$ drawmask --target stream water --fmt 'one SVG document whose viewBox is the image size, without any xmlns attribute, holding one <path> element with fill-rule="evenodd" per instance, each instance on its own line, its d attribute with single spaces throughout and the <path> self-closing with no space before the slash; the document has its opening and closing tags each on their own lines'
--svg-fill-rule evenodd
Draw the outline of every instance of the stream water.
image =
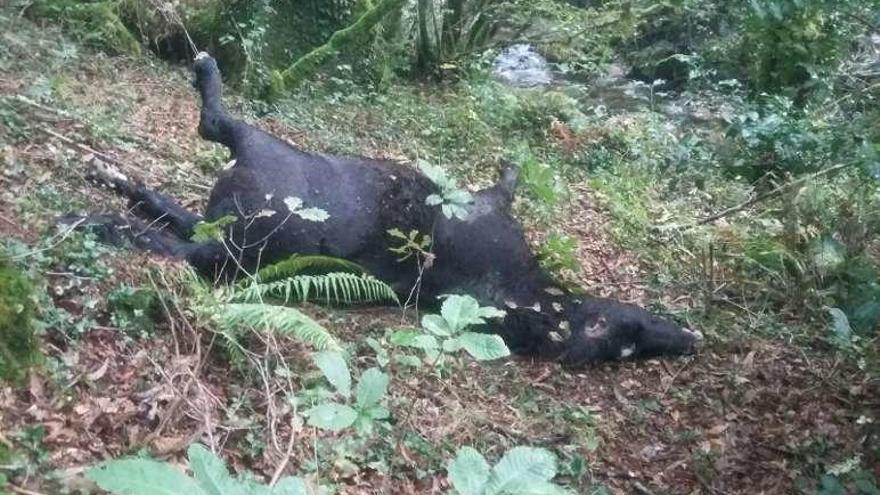
<svg viewBox="0 0 880 495">
<path fill-rule="evenodd" d="M 495 79 L 504 84 L 514 87 L 539 89 L 550 88 L 564 91 L 582 103 L 580 110 L 586 114 L 611 115 L 643 111 L 652 111 L 662 114 L 680 127 L 691 126 L 718 132 L 725 127 L 725 114 L 733 109 L 699 96 L 661 92 L 660 82 L 653 84 L 626 78 L 627 68 L 612 63 L 604 73 L 586 82 L 574 81 L 555 65 L 550 63 L 529 44 L 514 44 L 505 49 L 494 59 L 492 72 Z"/>
</svg>

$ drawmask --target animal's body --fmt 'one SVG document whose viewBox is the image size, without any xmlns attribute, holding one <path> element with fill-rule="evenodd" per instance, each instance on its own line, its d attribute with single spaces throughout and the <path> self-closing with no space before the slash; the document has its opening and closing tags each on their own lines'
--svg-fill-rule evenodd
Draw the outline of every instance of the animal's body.
<svg viewBox="0 0 880 495">
<path fill-rule="evenodd" d="M 203 220 L 211 222 L 232 214 L 235 218 L 225 242 L 190 242 L 194 226 L 203 218 L 178 206 L 172 199 L 118 177 L 111 183 L 138 207 L 133 211 L 150 221 L 160 218 L 168 223 L 162 231 L 129 229 L 135 244 L 166 255 L 184 258 L 206 277 L 229 278 L 296 254 L 321 254 L 353 260 L 390 285 L 405 300 L 420 275 L 414 258 L 401 262 L 390 249 L 399 245 L 387 230 L 415 231 L 432 236 L 433 262 L 420 279 L 420 300 L 431 302 L 443 294 L 468 293 L 483 303 L 507 310 L 507 318 L 490 329 L 499 333 L 515 352 L 558 359 L 571 366 L 624 357 L 688 353 L 702 340 L 699 335 L 637 307 L 611 300 L 577 296 L 559 286 L 542 270 L 527 244 L 521 226 L 509 212 L 517 175 L 513 168 L 507 168 L 496 186 L 475 193 L 465 219 L 446 218 L 437 206 L 429 206 L 425 200 L 439 188 L 414 168 L 399 164 L 356 157 L 340 157 L 306 152 L 251 125 L 227 116 L 221 104 L 221 79 L 214 59 L 202 54 L 195 61 L 196 83 L 203 101 L 199 131 L 203 137 L 227 146 L 235 163 L 219 177 L 211 194 Z M 319 208 L 330 216 L 323 221 L 313 221 L 288 212 L 291 198 L 306 208 Z M 137 220 L 103 215 L 104 226 L 130 225 Z M 116 228 L 104 232 L 119 237 Z"/>
</svg>

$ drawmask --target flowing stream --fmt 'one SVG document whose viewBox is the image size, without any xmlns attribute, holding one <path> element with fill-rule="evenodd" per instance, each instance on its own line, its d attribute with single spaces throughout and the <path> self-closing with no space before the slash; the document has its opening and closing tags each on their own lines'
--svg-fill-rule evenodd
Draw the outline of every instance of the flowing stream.
<svg viewBox="0 0 880 495">
<path fill-rule="evenodd" d="M 627 78 L 627 68 L 612 63 L 603 74 L 586 82 L 573 81 L 554 64 L 550 63 L 529 44 L 514 44 L 503 50 L 493 61 L 492 76 L 501 83 L 517 88 L 552 88 L 566 92 L 582 103 L 581 111 L 588 114 L 611 115 L 642 111 L 652 111 L 664 115 L 680 127 L 693 126 L 718 132 L 726 126 L 724 119 L 725 113 L 733 109 L 694 95 L 676 95 L 662 91 L 662 82 L 648 83 Z"/>
</svg>

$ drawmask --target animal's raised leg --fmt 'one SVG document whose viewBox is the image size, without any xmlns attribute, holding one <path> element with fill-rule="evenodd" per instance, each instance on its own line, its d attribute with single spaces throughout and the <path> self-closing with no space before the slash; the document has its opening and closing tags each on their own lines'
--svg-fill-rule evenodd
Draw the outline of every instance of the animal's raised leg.
<svg viewBox="0 0 880 495">
<path fill-rule="evenodd" d="M 215 59 L 204 52 L 200 52 L 196 57 L 194 63 L 195 79 L 194 84 L 201 96 L 202 106 L 200 114 L 199 133 L 205 139 L 223 144 L 231 150 L 235 156 L 235 131 L 242 124 L 227 115 L 222 104 L 222 79 Z"/>
<path fill-rule="evenodd" d="M 108 166 L 95 162 L 89 174 L 89 178 L 106 185 L 121 195 L 129 199 L 133 212 L 149 220 L 166 225 L 176 234 L 185 239 L 189 239 L 193 234 L 193 229 L 196 224 L 201 221 L 201 217 L 182 207 L 171 198 L 163 194 L 150 190 L 142 184 L 130 181 L 124 175 Z"/>
</svg>

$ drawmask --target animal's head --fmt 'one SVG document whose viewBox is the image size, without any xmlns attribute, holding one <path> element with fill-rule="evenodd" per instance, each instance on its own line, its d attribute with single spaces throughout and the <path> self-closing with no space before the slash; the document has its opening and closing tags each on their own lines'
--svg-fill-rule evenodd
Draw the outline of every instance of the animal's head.
<svg viewBox="0 0 880 495">
<path fill-rule="evenodd" d="M 566 365 L 579 366 L 603 361 L 630 358 L 642 358 L 655 356 L 688 354 L 697 350 L 703 344 L 703 337 L 700 332 L 691 330 L 671 321 L 657 316 L 639 307 L 611 300 L 589 298 L 569 306 L 567 322 L 571 336 L 565 343 L 561 358 Z"/>
</svg>

